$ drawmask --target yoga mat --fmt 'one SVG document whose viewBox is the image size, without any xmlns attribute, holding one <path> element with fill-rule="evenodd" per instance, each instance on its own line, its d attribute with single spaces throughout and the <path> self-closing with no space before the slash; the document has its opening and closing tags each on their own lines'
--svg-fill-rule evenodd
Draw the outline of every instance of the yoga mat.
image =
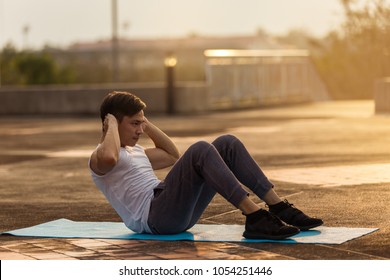
<svg viewBox="0 0 390 280">
<path fill-rule="evenodd" d="M 303 231 L 296 235 L 287 239 L 281 240 L 267 240 L 263 239 L 255 240 L 246 239 L 241 236 L 244 230 L 244 225 L 229 225 L 197 224 L 188 231 L 179 234 L 165 235 L 139 234 L 128 229 L 123 223 L 117 222 L 83 222 L 73 221 L 66 219 L 59 219 L 53 221 L 26 228 L 14 230 L 2 233 L 17 236 L 42 237 L 53 238 L 82 238 L 144 240 L 176 241 L 183 240 L 210 242 L 266 242 L 289 243 L 306 243 L 329 244 L 341 244 L 347 241 L 360 237 L 378 230 L 377 228 L 358 228 L 336 227 L 329 227 L 321 226 L 309 231 Z"/>
</svg>

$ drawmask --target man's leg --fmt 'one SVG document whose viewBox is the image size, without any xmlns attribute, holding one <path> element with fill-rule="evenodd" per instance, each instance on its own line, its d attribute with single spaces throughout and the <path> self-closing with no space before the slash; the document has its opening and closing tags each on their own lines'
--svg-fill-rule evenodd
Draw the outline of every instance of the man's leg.
<svg viewBox="0 0 390 280">
<path fill-rule="evenodd" d="M 273 184 L 268 179 L 254 160 L 240 140 L 234 136 L 230 135 L 225 135 L 216 139 L 213 144 L 216 148 L 227 165 L 232 171 L 239 181 L 250 189 L 269 206 L 270 212 L 276 215 L 286 223 L 296 226 L 302 230 L 305 230 L 316 227 L 324 223 L 322 220 L 317 218 L 311 218 L 295 207 L 287 201 L 282 201 L 273 188 Z"/>
<path fill-rule="evenodd" d="M 155 233 L 171 233 L 184 231 L 192 226 L 198 219 L 217 192 L 221 194 L 224 198 L 237 207 L 242 199 L 248 195 L 223 161 L 218 153 L 212 145 L 203 141 L 196 143 L 189 148 L 172 168 L 160 186 L 161 190 L 157 190 L 157 194 L 152 201 L 148 223 Z"/>
<path fill-rule="evenodd" d="M 252 201 L 248 198 L 247 193 L 242 187 L 231 171 L 226 165 L 213 145 L 201 141 L 191 146 L 178 162 L 172 168 L 165 180 L 157 190 L 155 198 L 152 201 L 148 222 L 150 227 L 155 234 L 166 234 L 182 232 L 188 229 L 194 225 L 214 196 L 217 191 L 220 194 L 227 200 L 246 214 L 251 215 L 252 227 L 246 227 L 245 235 L 249 238 L 269 238 L 278 239 L 287 237 L 295 234 L 300 231 L 294 227 L 287 226 L 266 211 L 261 209 Z"/>
<path fill-rule="evenodd" d="M 267 203 L 266 199 L 276 203 L 282 200 L 277 201 L 278 197 L 274 191 L 270 193 L 273 188 L 273 183 L 271 183 L 249 153 L 241 141 L 233 135 L 224 135 L 219 137 L 212 143 L 220 154 L 226 164 L 240 182 L 256 194 L 256 195 Z M 266 196 L 270 192 L 267 198 Z M 276 195 L 269 195 L 274 194 Z"/>
</svg>

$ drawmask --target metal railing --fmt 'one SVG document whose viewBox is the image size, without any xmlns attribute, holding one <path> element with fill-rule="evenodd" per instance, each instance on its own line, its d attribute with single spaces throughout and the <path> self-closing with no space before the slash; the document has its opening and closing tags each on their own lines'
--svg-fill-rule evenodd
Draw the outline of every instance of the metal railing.
<svg viewBox="0 0 390 280">
<path fill-rule="evenodd" d="M 278 104 L 311 101 L 328 100 L 329 98 L 327 91 L 323 83 L 319 77 L 311 61 L 308 51 L 304 50 L 206 50 L 204 53 L 206 60 L 206 78 L 209 88 L 209 98 L 210 106 L 214 108 L 235 108 L 274 104 Z"/>
</svg>

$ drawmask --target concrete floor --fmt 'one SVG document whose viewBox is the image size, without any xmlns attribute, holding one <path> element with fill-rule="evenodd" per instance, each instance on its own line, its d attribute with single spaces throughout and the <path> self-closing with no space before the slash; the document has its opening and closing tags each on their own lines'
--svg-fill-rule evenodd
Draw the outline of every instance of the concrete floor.
<svg viewBox="0 0 390 280">
<path fill-rule="evenodd" d="M 342 101 L 273 108 L 218 112 L 194 116 L 147 116 L 150 120 L 159 126 L 176 141 L 181 151 L 199 139 L 210 141 L 222 133 L 231 133 L 240 138 L 271 180 L 275 183 L 278 194 L 309 214 L 323 218 L 326 226 L 341 227 L 368 227 L 379 228 L 377 232 L 337 245 L 305 244 L 192 242 L 186 241 L 175 242 L 116 240 L 21 238 L 5 235 L 0 235 L 0 259 L 100 259 L 243 259 L 247 260 L 260 259 L 285 260 L 289 259 L 330 260 L 381 260 L 390 258 L 390 208 L 387 204 L 390 198 L 390 116 L 374 115 L 374 101 Z M 34 225 L 61 218 L 84 221 L 120 221 L 117 215 L 91 181 L 87 165 L 88 157 L 100 139 L 100 122 L 98 118 L 73 117 L 66 118 L 4 117 L 0 119 L 0 210 L 0 232 Z M 243 215 L 217 195 L 198 223 L 244 224 Z M 151 142 L 144 137 L 140 144 L 147 146 Z M 162 179 L 167 170 L 156 172 Z M 254 198 L 261 206 L 262 201 Z"/>
</svg>

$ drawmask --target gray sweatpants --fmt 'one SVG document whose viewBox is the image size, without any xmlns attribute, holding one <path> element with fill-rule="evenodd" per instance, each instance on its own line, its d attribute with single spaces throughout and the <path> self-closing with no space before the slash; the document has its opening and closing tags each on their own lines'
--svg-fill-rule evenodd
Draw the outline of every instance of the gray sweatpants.
<svg viewBox="0 0 390 280">
<path fill-rule="evenodd" d="M 273 186 L 238 138 L 231 135 L 223 135 L 210 144 L 204 141 L 200 141 L 192 145 L 175 164 L 162 182 L 156 187 L 154 197 L 151 204 L 148 220 L 148 225 L 154 234 L 170 234 L 183 232 L 195 225 L 199 218 L 213 198 L 217 192 L 236 207 L 248 193 L 243 189 L 241 184 L 245 185 L 261 199 Z"/>
</svg>

